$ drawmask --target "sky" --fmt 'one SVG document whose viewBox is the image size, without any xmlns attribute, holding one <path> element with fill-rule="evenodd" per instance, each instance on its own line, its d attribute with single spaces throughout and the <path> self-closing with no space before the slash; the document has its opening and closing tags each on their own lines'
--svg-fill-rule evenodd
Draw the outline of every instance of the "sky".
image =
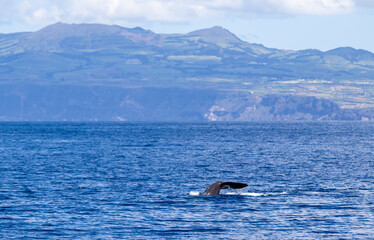
<svg viewBox="0 0 374 240">
<path fill-rule="evenodd" d="M 57 22 L 72 23 L 93 23 L 114 24 L 126 27 L 134 27 L 138 26 L 159 33 L 187 33 L 194 30 L 216 26 L 221 26 L 229 30 L 243 40 L 253 43 L 259 43 L 269 47 L 292 50 L 309 49 L 319 49 L 325 51 L 339 47 L 349 46 L 359 49 L 364 49 L 374 52 L 374 0 L 0 0 L 0 33 L 9 33 L 25 31 L 36 31 L 46 26 Z"/>
</svg>

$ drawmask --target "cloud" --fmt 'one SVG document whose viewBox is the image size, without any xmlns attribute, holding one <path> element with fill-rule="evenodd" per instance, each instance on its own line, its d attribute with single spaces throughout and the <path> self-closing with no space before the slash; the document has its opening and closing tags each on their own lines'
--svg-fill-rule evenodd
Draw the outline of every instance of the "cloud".
<svg viewBox="0 0 374 240">
<path fill-rule="evenodd" d="M 374 8 L 374 1 L 372 0 L 355 0 L 356 4 L 361 7 L 365 8 L 369 7 L 370 8 Z"/>
<path fill-rule="evenodd" d="M 354 4 L 352 0 L 279 0 L 268 0 L 267 3 L 269 7 L 273 7 L 273 12 L 277 12 L 281 14 L 300 15 L 332 15 L 336 14 L 347 13 L 353 10 Z"/>
<path fill-rule="evenodd" d="M 221 18 L 245 18 L 290 16 L 303 15 L 325 15 L 348 14 L 360 8 L 374 8 L 374 1 L 370 0 L 191 0 L 187 1 L 183 0 L 56 0 L 52 1 L 48 0 L 0 0 L 0 23 L 4 24 L 17 22 L 19 24 L 46 24 L 59 21 L 66 22 L 100 22 L 105 23 L 128 22 L 184 22 L 208 19 Z"/>
</svg>

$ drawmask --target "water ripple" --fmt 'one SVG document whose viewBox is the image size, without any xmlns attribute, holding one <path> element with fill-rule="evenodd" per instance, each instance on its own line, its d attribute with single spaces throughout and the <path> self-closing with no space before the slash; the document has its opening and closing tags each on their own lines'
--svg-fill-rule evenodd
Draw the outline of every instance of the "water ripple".
<svg viewBox="0 0 374 240">
<path fill-rule="evenodd" d="M 332 123 L 151 123 L 0 123 L 0 239 L 177 239 L 374 239 L 374 162 L 372 156 L 374 149 L 374 123 L 341 123 Z M 247 182 L 249 187 L 238 190 L 223 190 L 219 196 L 205 196 L 201 194 L 207 186 L 218 180 Z"/>
</svg>

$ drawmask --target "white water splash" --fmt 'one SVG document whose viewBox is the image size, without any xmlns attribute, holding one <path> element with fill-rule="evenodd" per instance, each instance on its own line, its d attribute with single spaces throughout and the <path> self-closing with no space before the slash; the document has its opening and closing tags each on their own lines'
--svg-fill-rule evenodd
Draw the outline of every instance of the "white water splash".
<svg viewBox="0 0 374 240">
<path fill-rule="evenodd" d="M 266 193 L 257 193 L 243 192 L 245 193 L 241 192 L 243 193 L 232 192 L 228 192 L 223 195 L 232 195 L 247 196 L 251 196 L 256 197 L 263 196 L 267 196 Z"/>
<path fill-rule="evenodd" d="M 196 191 L 192 191 L 188 194 L 191 196 L 198 196 L 202 195 L 200 192 Z"/>
<path fill-rule="evenodd" d="M 260 197 L 264 196 L 279 195 L 283 195 L 288 193 L 286 192 L 268 193 L 263 193 L 245 192 L 229 192 L 225 193 L 221 193 L 221 195 L 225 195 L 242 196 Z M 199 196 L 203 195 L 203 194 L 197 191 L 190 191 L 189 194 L 191 196 Z"/>
<path fill-rule="evenodd" d="M 288 193 L 285 192 L 278 192 L 270 193 L 272 192 L 268 193 L 261 193 L 247 192 L 241 193 L 229 192 L 225 194 L 228 195 L 233 195 L 248 196 L 257 197 L 266 196 L 283 195 Z"/>
</svg>

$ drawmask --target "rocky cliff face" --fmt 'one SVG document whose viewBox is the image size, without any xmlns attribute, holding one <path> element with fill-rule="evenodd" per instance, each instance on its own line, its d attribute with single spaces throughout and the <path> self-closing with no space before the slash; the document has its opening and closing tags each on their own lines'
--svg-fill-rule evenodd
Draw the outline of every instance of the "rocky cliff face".
<svg viewBox="0 0 374 240">
<path fill-rule="evenodd" d="M 239 94 L 242 96 L 232 96 L 232 94 L 227 94 L 229 95 L 217 99 L 214 106 L 211 107 L 208 114 L 206 114 L 207 119 L 214 121 L 283 121 L 306 120 L 329 120 L 338 119 L 338 115 L 341 111 L 337 105 L 329 101 L 312 97 L 289 96 L 267 95 L 262 96 L 250 94 Z"/>
<path fill-rule="evenodd" d="M 173 88 L 133 88 L 69 86 L 53 86 L 29 85 L 25 86 L 3 85 L 0 89 L 0 120 L 5 121 L 131 121 L 286 121 L 319 120 L 374 120 L 374 116 L 370 111 L 364 112 L 342 110 L 333 102 L 313 97 L 268 95 L 261 95 L 249 93 L 226 91 Z"/>
</svg>

